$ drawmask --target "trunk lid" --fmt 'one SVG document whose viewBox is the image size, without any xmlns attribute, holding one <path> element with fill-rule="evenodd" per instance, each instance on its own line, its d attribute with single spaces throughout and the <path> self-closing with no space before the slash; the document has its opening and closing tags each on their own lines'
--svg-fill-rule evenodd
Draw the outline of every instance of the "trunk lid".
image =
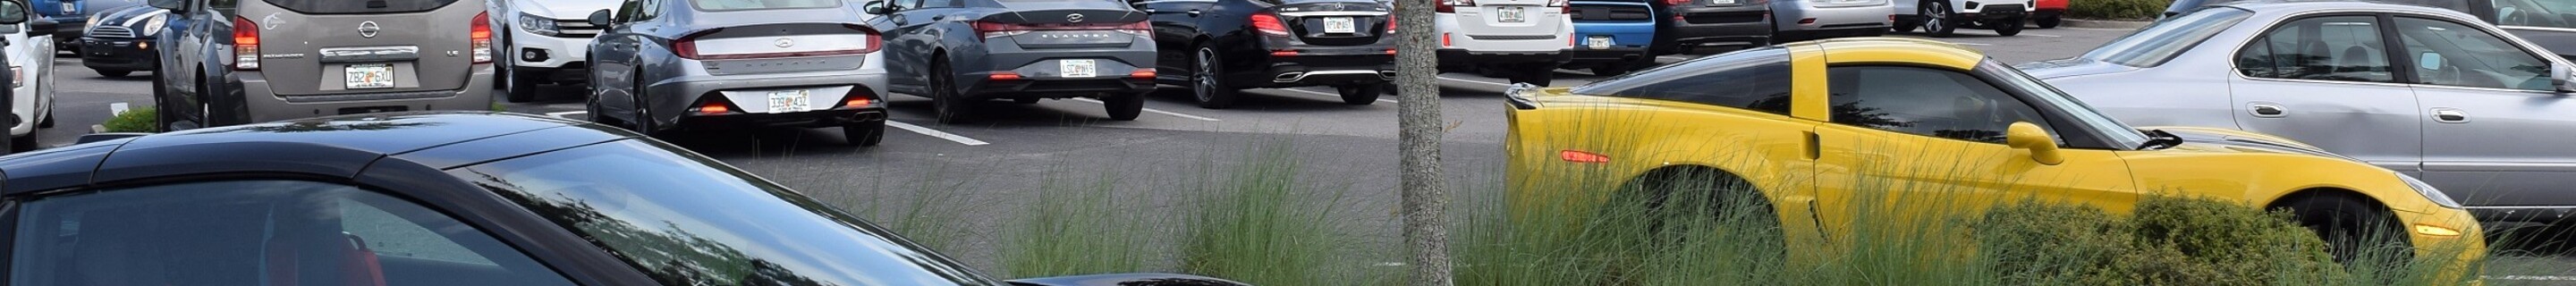
<svg viewBox="0 0 2576 286">
<path fill-rule="evenodd" d="M 1376 44 L 1387 32 L 1391 9 L 1385 5 L 1371 1 L 1312 1 L 1271 7 L 1271 11 L 1286 25 L 1292 35 L 1306 44 L 1324 46 L 1355 46 Z"/>
<path fill-rule="evenodd" d="M 1131 8 L 1118 6 L 1066 5 L 1044 5 L 1038 8 L 990 15 L 978 20 L 974 27 L 987 38 L 1007 37 L 1021 48 L 1034 49 L 1069 48 L 1124 47 L 1143 39 L 1149 28 L 1144 25 L 1149 16 Z M 1042 5 L 1022 2 L 1003 1 L 1011 7 Z"/>
<path fill-rule="evenodd" d="M 859 69 L 865 62 L 865 54 L 882 50 L 882 39 L 879 33 L 868 27 L 847 23 L 780 23 L 736 26 L 698 31 L 680 39 L 675 44 L 684 56 L 700 61 L 710 75 L 786 73 Z"/>
<path fill-rule="evenodd" d="M 1481 0 L 1475 2 L 1478 6 L 1466 7 L 1455 7 L 1461 17 L 1458 22 L 1462 29 L 1460 33 L 1483 40 L 1532 40 L 1549 39 L 1560 35 L 1567 24 L 1559 19 L 1565 18 L 1564 7 L 1548 7 L 1550 0 Z"/>
<path fill-rule="evenodd" d="M 466 86 L 475 68 L 470 32 L 476 15 L 484 12 L 481 2 L 457 1 L 438 8 L 412 12 L 305 14 L 264 1 L 242 1 L 240 15 L 256 15 L 248 19 L 255 27 L 235 27 L 239 29 L 254 29 L 259 32 L 260 72 L 270 83 L 274 93 L 285 96 L 325 94 L 381 93 L 456 90 Z M 390 86 L 382 86 L 379 77 L 391 79 Z"/>
</svg>

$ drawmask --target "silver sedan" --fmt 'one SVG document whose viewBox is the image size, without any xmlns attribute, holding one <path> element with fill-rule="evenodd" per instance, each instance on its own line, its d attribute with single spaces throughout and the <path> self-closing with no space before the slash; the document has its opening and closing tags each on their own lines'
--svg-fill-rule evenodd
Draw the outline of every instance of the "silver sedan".
<svg viewBox="0 0 2576 286">
<path fill-rule="evenodd" d="M 2020 67 L 2113 116 L 2141 126 L 2175 125 L 2232 128 L 2285 136 L 2423 179 L 2466 204 L 2483 220 L 2501 223 L 2545 223 L 2563 220 L 2576 206 L 2576 97 L 2570 97 L 2569 63 L 2545 50 L 2514 37 L 2467 14 L 2432 7 L 2361 2 L 2264 2 L 2227 3 L 2170 18 L 2075 58 L 2025 64 Z"/>
<path fill-rule="evenodd" d="M 592 24 L 607 28 L 589 46 L 591 90 L 586 108 L 594 122 L 624 126 L 648 135 L 680 128 L 745 126 L 840 127 L 850 145 L 871 146 L 881 143 L 886 117 L 883 93 L 886 80 L 881 32 L 861 23 L 857 6 L 834 0 L 677 0 L 669 1 L 629 1 L 616 10 L 597 11 L 589 17 Z"/>
</svg>

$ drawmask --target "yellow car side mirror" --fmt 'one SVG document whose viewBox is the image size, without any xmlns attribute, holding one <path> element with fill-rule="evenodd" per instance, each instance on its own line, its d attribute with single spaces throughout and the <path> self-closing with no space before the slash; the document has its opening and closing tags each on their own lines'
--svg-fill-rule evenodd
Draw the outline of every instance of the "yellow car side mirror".
<svg viewBox="0 0 2576 286">
<path fill-rule="evenodd" d="M 2064 159 L 2059 152 L 2055 139 L 2039 126 L 2026 122 L 2018 122 L 2010 125 L 2007 131 L 2007 144 L 2016 149 L 2027 150 L 2031 159 L 2038 163 L 2046 165 L 2056 165 L 2063 163 Z"/>
</svg>

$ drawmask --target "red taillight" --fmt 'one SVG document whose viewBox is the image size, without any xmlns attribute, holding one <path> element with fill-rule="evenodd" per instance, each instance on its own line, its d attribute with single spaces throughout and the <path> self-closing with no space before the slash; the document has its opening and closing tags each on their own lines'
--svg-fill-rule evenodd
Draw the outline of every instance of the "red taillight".
<svg viewBox="0 0 2576 286">
<path fill-rule="evenodd" d="M 1292 57 L 1296 56 L 1300 54 L 1298 51 L 1292 50 L 1277 50 L 1270 52 L 1269 56 L 1276 57 Z"/>
<path fill-rule="evenodd" d="M 1663 0 L 1662 3 L 1668 6 L 1680 6 L 1688 4 L 1694 0 Z"/>
<path fill-rule="evenodd" d="M 732 113 L 731 107 L 720 99 L 715 100 L 710 100 L 691 110 L 695 113 L 711 115 Z"/>
<path fill-rule="evenodd" d="M 1130 73 L 1129 78 L 1134 79 L 1155 79 L 1158 75 L 1157 70 L 1153 68 L 1141 68 L 1143 69 L 1138 69 Z"/>
<path fill-rule="evenodd" d="M 996 71 L 988 76 L 988 80 L 999 81 L 1009 81 L 1020 80 L 1024 78 L 1022 75 L 1009 71 Z"/>
<path fill-rule="evenodd" d="M 1564 150 L 1560 152 L 1560 159 L 1568 162 L 1579 163 L 1608 163 L 1610 158 L 1604 155 L 1582 151 L 1572 150 Z"/>
<path fill-rule="evenodd" d="M 236 16 L 233 20 L 234 66 L 235 70 L 257 70 L 261 68 L 260 57 L 260 26 L 246 18 Z"/>
<path fill-rule="evenodd" d="M 1386 22 L 1386 30 L 1389 34 L 1393 34 L 1397 31 L 1398 25 L 1400 22 L 1395 14 L 1388 14 Z"/>
<path fill-rule="evenodd" d="M 1256 13 L 1248 17 L 1252 26 L 1261 33 L 1276 36 L 1284 36 L 1289 35 L 1289 32 L 1284 24 L 1278 16 L 1267 13 Z"/>
<path fill-rule="evenodd" d="M 1552 7 L 1556 7 L 1560 8 L 1560 13 L 1572 13 L 1570 2 L 1569 0 L 1552 0 L 1545 6 Z"/>
<path fill-rule="evenodd" d="M 1804 18 L 1799 21 L 1800 26 L 1801 25 L 1811 25 L 1815 23 L 1817 19 L 1815 18 Z"/>
<path fill-rule="evenodd" d="M 1455 13 L 1455 7 L 1473 7 L 1477 5 L 1473 0 L 1438 0 L 1434 10 L 1439 13 Z"/>
<path fill-rule="evenodd" d="M 1451 40 L 1452 33 L 1441 33 L 1440 43 L 1441 47 L 1449 47 L 1453 46 Z"/>
<path fill-rule="evenodd" d="M 865 96 L 854 95 L 844 100 L 843 107 L 865 107 L 871 104 L 873 101 Z"/>
<path fill-rule="evenodd" d="M 1059 30 L 1106 30 L 1138 36 L 1152 36 L 1152 26 L 1146 22 L 1135 22 L 1119 24 L 1028 24 L 976 21 L 971 26 L 985 39 L 1012 36 L 1030 33 L 1036 31 Z"/>
<path fill-rule="evenodd" d="M 494 54 L 492 38 L 493 34 L 490 24 L 489 12 L 477 14 L 470 23 L 469 36 L 472 53 L 472 62 L 477 64 L 490 63 L 494 60 Z"/>
</svg>

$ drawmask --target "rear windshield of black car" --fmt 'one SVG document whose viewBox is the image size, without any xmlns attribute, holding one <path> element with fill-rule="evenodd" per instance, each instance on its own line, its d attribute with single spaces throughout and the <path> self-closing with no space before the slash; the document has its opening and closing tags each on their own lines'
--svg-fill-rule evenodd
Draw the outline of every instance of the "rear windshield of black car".
<svg viewBox="0 0 2576 286">
<path fill-rule="evenodd" d="M 691 0 L 690 2 L 701 11 L 726 11 L 776 9 L 800 9 L 840 7 L 843 1 L 833 0 Z"/>
<path fill-rule="evenodd" d="M 300 13 L 313 14 L 364 14 L 387 13 L 410 13 L 434 10 L 459 1 L 460 0 L 265 0 L 267 3 Z"/>
</svg>

